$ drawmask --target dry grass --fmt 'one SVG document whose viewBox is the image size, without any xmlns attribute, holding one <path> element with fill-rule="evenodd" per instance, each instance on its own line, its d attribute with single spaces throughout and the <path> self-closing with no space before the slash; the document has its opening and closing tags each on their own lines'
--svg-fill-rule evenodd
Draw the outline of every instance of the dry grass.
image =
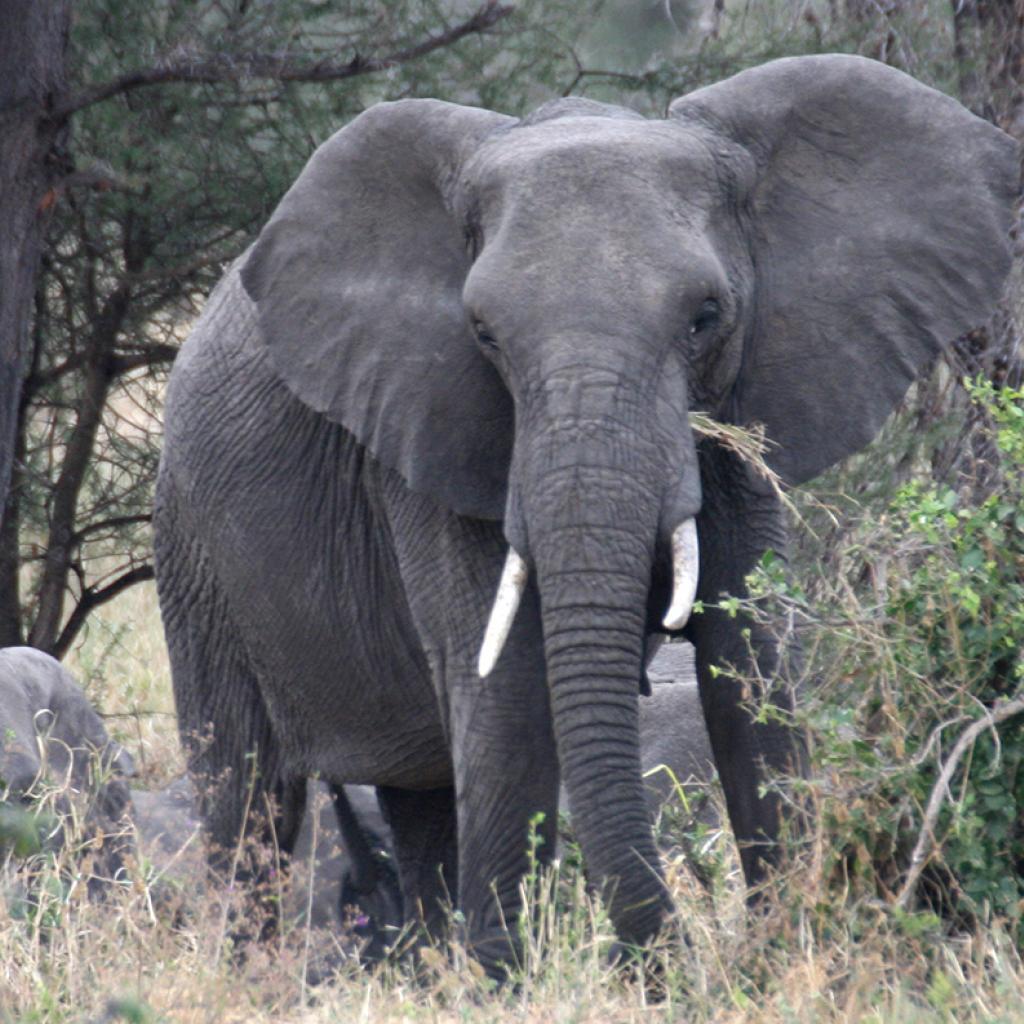
<svg viewBox="0 0 1024 1024">
<path fill-rule="evenodd" d="M 185 770 L 178 742 L 168 660 L 159 613 L 155 584 L 151 582 L 135 586 L 121 597 L 93 612 L 65 664 L 103 715 L 108 731 L 129 750 L 136 764 L 137 784 L 145 788 L 158 787 Z"/>
<path fill-rule="evenodd" d="M 537 884 L 537 932 L 529 937 L 517 984 L 494 991 L 462 953 L 426 952 L 418 979 L 407 964 L 365 972 L 345 963 L 332 980 L 313 986 L 307 976 L 310 953 L 332 945 L 332 939 L 295 928 L 270 948 L 253 952 L 242 967 L 231 961 L 221 899 L 186 886 L 173 915 L 147 880 L 145 865 L 103 905 L 89 904 L 60 880 L 70 861 L 45 867 L 38 909 L 23 902 L 7 865 L 0 888 L 0 1021 L 54 1022 L 116 1020 L 215 1022 L 413 1021 L 444 1022 L 524 1021 L 538 1024 L 616 1022 L 718 1021 L 769 1024 L 828 1021 L 1024 1021 L 1024 970 L 1011 943 L 998 927 L 951 940 L 914 917 L 900 917 L 883 904 L 847 903 L 820 875 L 821 856 L 810 856 L 767 900 L 772 909 L 763 918 L 747 916 L 729 836 L 713 831 L 690 839 L 689 846 L 714 884 L 706 891 L 678 851 L 668 859 L 668 883 L 682 912 L 690 945 L 663 953 L 664 1000 L 653 1005 L 637 978 L 607 965 L 611 926 L 572 870 Z M 131 591 L 92 626 L 70 664 L 107 715 L 113 729 L 132 751 L 147 782 L 160 782 L 180 770 L 163 645 L 152 587 Z"/>
</svg>

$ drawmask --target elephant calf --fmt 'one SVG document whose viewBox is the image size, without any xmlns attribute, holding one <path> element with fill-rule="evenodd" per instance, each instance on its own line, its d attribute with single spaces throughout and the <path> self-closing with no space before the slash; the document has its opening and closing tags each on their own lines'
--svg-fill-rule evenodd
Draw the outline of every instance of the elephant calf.
<svg viewBox="0 0 1024 1024">
<path fill-rule="evenodd" d="M 640 755 L 647 801 L 653 818 L 668 801 L 677 796 L 677 784 L 689 796 L 701 798 L 708 796 L 708 785 L 714 771 L 714 761 L 703 717 L 695 669 L 693 647 L 688 644 L 668 644 L 661 647 L 647 669 L 651 693 L 639 700 Z M 717 820 L 706 799 L 698 818 L 709 825 Z"/>
<path fill-rule="evenodd" d="M 70 673 L 56 660 L 35 648 L 0 648 L 0 799 L 18 806 L 50 793 L 57 819 L 48 847 L 59 850 L 72 821 L 82 822 L 82 838 L 101 839 L 91 858 L 88 890 L 95 898 L 125 869 L 127 858 L 141 852 L 158 872 L 192 888 L 202 883 L 207 868 L 199 855 L 197 803 L 191 783 L 182 779 L 160 790 L 128 789 L 133 768 L 130 756 L 109 737 L 101 719 Z M 334 804 L 324 784 L 310 789 L 308 813 L 294 854 L 295 875 L 288 889 L 287 914 L 303 920 L 309 903 L 309 923 L 314 927 L 352 926 L 364 958 L 375 958 L 402 925 L 400 889 L 387 854 L 387 832 L 372 789 L 346 786 L 340 805 L 323 814 L 324 804 Z"/>
<path fill-rule="evenodd" d="M 0 650 L 0 798 L 12 803 L 26 804 L 36 797 L 48 798 L 61 821 L 48 840 L 49 849 L 59 849 L 72 820 L 81 823 L 79 839 L 92 838 L 91 873 L 87 884 L 91 895 L 101 893 L 104 883 L 116 877 L 125 866 L 125 858 L 134 852 L 130 820 L 131 804 L 127 780 L 133 768 L 128 754 L 110 739 L 99 717 L 71 675 L 53 658 L 31 647 L 13 647 Z"/>
<path fill-rule="evenodd" d="M 355 936 L 354 950 L 364 962 L 378 960 L 398 935 L 403 925 L 401 894 L 391 856 L 389 832 L 371 787 L 345 786 L 345 804 L 339 809 L 327 784 L 318 783 L 309 787 L 302 827 L 294 848 L 282 912 L 290 921 Z M 194 886 L 206 877 L 206 867 L 202 856 L 201 825 L 195 792 L 188 779 L 179 779 L 161 790 L 132 790 L 132 818 L 141 851 L 158 875 L 174 883 Z"/>
</svg>

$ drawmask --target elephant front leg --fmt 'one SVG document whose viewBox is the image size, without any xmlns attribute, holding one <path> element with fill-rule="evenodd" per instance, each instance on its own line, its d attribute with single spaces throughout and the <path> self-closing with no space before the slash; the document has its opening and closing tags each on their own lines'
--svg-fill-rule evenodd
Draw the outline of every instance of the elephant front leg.
<svg viewBox="0 0 1024 1024">
<path fill-rule="evenodd" d="M 461 654 L 458 675 L 451 683 L 451 723 L 457 798 L 459 837 L 459 905 L 465 919 L 466 937 L 471 951 L 492 977 L 503 979 L 508 966 L 520 962 L 519 920 L 522 910 L 522 879 L 531 871 L 548 864 L 554 855 L 557 833 L 558 766 L 550 714 L 536 588 L 528 587 L 500 660 L 485 681 L 475 671 L 476 649 Z"/>
<path fill-rule="evenodd" d="M 794 696 L 776 676 L 781 668 L 778 641 L 768 628 L 742 615 L 733 616 L 719 608 L 709 607 L 691 619 L 685 634 L 695 644 L 699 688 L 712 750 L 723 788 L 747 883 L 752 887 L 763 881 L 767 869 L 779 863 L 779 838 L 787 822 L 791 830 L 803 830 L 805 814 L 768 783 L 776 777 L 807 774 L 807 755 L 804 737 L 791 723 Z M 745 578 L 768 548 L 782 556 L 786 555 L 786 533 L 780 504 L 771 490 L 734 457 L 720 450 L 704 448 L 700 451 L 705 500 L 698 521 L 701 549 L 700 600 L 711 606 L 727 595 L 742 597 L 747 594 Z M 767 716 L 755 717 L 756 706 L 766 699 L 772 706 Z"/>
</svg>

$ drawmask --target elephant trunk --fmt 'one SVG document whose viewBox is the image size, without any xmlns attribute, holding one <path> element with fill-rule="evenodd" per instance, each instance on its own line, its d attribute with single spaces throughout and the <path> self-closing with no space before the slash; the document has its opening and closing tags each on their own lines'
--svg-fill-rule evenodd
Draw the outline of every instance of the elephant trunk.
<svg viewBox="0 0 1024 1024">
<path fill-rule="evenodd" d="M 639 745 L 638 698 L 644 648 L 647 601 L 662 501 L 654 459 L 621 450 L 621 427 L 609 424 L 609 445 L 594 447 L 595 424 L 586 428 L 586 451 L 566 439 L 566 432 L 554 430 L 542 444 L 551 448 L 529 462 L 537 475 L 523 493 L 529 496 L 523 510 L 541 603 L 551 707 L 560 765 L 574 824 L 592 878 L 603 881 L 610 914 L 621 939 L 642 944 L 656 932 L 672 907 L 664 882 L 643 794 Z M 594 450 L 603 450 L 608 461 L 595 465 Z"/>
</svg>

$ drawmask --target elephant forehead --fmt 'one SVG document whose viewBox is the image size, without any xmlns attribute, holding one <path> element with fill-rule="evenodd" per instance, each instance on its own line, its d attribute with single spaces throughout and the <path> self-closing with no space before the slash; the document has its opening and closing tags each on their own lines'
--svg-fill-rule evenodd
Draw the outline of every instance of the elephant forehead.
<svg viewBox="0 0 1024 1024">
<path fill-rule="evenodd" d="M 612 195 L 620 202 L 633 196 L 646 204 L 659 199 L 669 203 L 681 200 L 702 205 L 701 200 L 715 195 L 719 178 L 718 156 L 700 128 L 661 121 L 624 120 L 596 117 L 570 117 L 519 126 L 489 139 L 466 166 L 463 184 L 483 211 L 515 199 L 542 203 L 551 196 L 572 197 L 599 210 L 606 209 L 605 199 Z"/>
</svg>

